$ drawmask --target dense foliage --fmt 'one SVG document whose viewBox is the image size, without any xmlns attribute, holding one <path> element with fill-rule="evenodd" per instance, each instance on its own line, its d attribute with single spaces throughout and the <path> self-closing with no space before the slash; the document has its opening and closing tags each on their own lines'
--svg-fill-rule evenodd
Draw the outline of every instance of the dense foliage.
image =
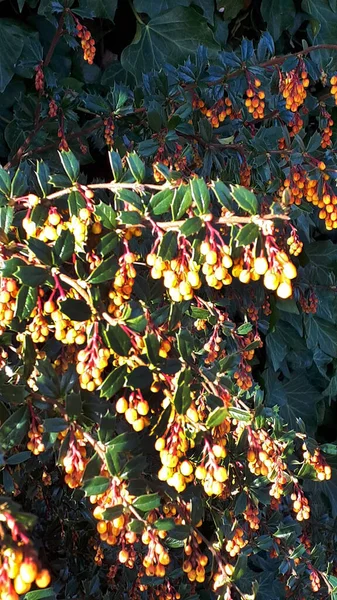
<svg viewBox="0 0 337 600">
<path fill-rule="evenodd" d="M 236 0 L 135 0 L 127 4 L 97 0 L 15 0 L 6 4 L 7 16 L 0 19 L 0 159 L 0 243 L 1 265 L 0 316 L 0 397 L 1 499 L 0 600 L 61 598 L 204 600 L 211 598 L 258 600 L 337 598 L 336 518 L 337 514 L 335 399 L 337 389 L 336 258 L 337 201 L 335 119 L 337 99 L 337 5 L 331 0 Z"/>
</svg>

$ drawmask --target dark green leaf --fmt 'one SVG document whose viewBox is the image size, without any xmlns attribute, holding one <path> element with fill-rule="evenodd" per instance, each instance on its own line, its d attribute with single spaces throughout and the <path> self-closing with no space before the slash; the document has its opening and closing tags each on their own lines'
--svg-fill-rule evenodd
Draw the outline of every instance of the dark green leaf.
<svg viewBox="0 0 337 600">
<path fill-rule="evenodd" d="M 204 180 L 197 178 L 193 178 L 190 182 L 192 197 L 196 207 L 199 214 L 205 214 L 209 208 L 210 198 L 210 194 L 207 186 Z"/>
<path fill-rule="evenodd" d="M 185 414 L 190 406 L 191 402 L 191 394 L 190 383 L 192 379 L 192 375 L 190 370 L 186 369 L 181 372 L 178 379 L 176 391 L 174 397 L 174 404 L 176 409 L 179 414 Z"/>
<path fill-rule="evenodd" d="M 103 282 L 112 280 L 118 269 L 118 264 L 115 256 L 111 256 L 104 260 L 103 260 L 101 264 L 93 270 L 88 279 L 88 283 L 94 284 L 103 283 Z"/>
<path fill-rule="evenodd" d="M 143 162 L 135 152 L 134 152 L 127 155 L 127 161 L 131 172 L 133 176 L 138 183 L 140 183 L 144 180 L 145 176 L 145 165 Z"/>
<path fill-rule="evenodd" d="M 219 425 L 228 417 L 228 410 L 224 407 L 217 407 L 216 409 L 211 412 L 207 419 L 206 424 L 206 428 L 210 429 Z"/>
<path fill-rule="evenodd" d="M 153 494 L 149 494 L 140 496 L 134 500 L 133 505 L 136 509 L 141 511 L 143 512 L 147 512 L 154 509 L 159 507 L 161 502 L 160 498 L 157 493 L 151 493 Z"/>
<path fill-rule="evenodd" d="M 110 484 L 109 478 L 101 476 L 97 476 L 85 481 L 83 484 L 82 488 L 86 496 L 97 495 L 104 493 L 108 488 Z"/>
<path fill-rule="evenodd" d="M 36 304 L 38 295 L 37 288 L 31 288 L 26 285 L 22 285 L 19 291 L 17 298 L 16 306 L 15 315 L 19 320 L 24 320 L 30 316 Z"/>
<path fill-rule="evenodd" d="M 149 333 L 144 338 L 147 355 L 151 364 L 156 365 L 157 365 L 160 359 L 159 355 L 160 345 L 160 340 L 159 340 L 157 335 L 155 334 Z"/>
<path fill-rule="evenodd" d="M 27 243 L 30 250 L 32 251 L 42 264 L 51 266 L 53 263 L 52 252 L 49 246 L 44 242 L 38 239 L 34 238 L 30 238 Z"/>
<path fill-rule="evenodd" d="M 11 415 L 0 427 L 0 448 L 5 452 L 9 451 L 13 447 L 20 444 L 23 438 L 27 434 L 29 427 L 29 412 L 27 406 L 22 406 Z"/>
<path fill-rule="evenodd" d="M 118 325 L 112 326 L 104 327 L 103 334 L 104 339 L 107 344 L 108 348 L 113 349 L 116 354 L 120 356 L 127 356 L 132 346 L 130 336 L 125 332 L 121 326 L 117 324 Z"/>
<path fill-rule="evenodd" d="M 103 515 L 103 519 L 107 521 L 112 521 L 117 518 L 123 514 L 124 508 L 122 504 L 118 504 L 116 505 L 108 508 L 104 511 Z"/>
<path fill-rule="evenodd" d="M 91 318 L 91 309 L 87 303 L 83 300 L 79 300 L 71 298 L 67 298 L 66 300 L 59 303 L 60 308 L 61 312 L 67 316 L 74 321 L 85 321 Z"/>
<path fill-rule="evenodd" d="M 117 182 L 121 179 L 123 172 L 123 168 L 121 159 L 119 153 L 113 150 L 109 150 L 109 159 L 111 168 L 113 175 L 113 181 Z"/>
<path fill-rule="evenodd" d="M 15 276 L 20 280 L 22 284 L 24 284 L 28 286 L 35 287 L 42 285 L 46 280 L 48 276 L 48 273 L 46 269 L 41 268 L 33 266 L 20 266 L 15 272 Z"/>
<path fill-rule="evenodd" d="M 182 186 L 175 190 L 174 198 L 172 204 L 171 208 L 172 212 L 172 216 L 174 220 L 179 220 L 186 212 L 192 204 L 193 200 L 190 187 Z"/>
<path fill-rule="evenodd" d="M 249 190 L 239 185 L 231 185 L 231 192 L 234 199 L 237 203 L 240 208 L 249 213 L 253 215 L 257 214 L 258 206 L 256 196 Z"/>
<path fill-rule="evenodd" d="M 187 219 L 180 229 L 181 236 L 182 235 L 186 237 L 193 235 L 199 232 L 203 224 L 201 219 L 198 217 L 192 217 L 188 219 Z"/>
<path fill-rule="evenodd" d="M 177 236 L 176 232 L 172 231 L 167 231 L 164 235 L 158 249 L 158 255 L 165 261 L 172 260 L 177 254 L 177 248 L 178 250 L 177 242 Z"/>
<path fill-rule="evenodd" d="M 73 234 L 68 230 L 63 230 L 58 238 L 55 243 L 53 249 L 53 253 L 57 264 L 59 265 L 66 261 L 70 259 L 73 254 L 75 246 L 75 239 Z"/>
<path fill-rule="evenodd" d="M 71 191 L 68 197 L 68 202 L 69 212 L 70 216 L 78 216 L 81 209 L 86 207 L 86 202 L 81 194 L 77 191 Z"/>
<path fill-rule="evenodd" d="M 191 361 L 192 355 L 194 348 L 194 340 L 192 336 L 187 329 L 181 329 L 177 336 L 177 340 L 178 348 L 180 354 L 184 361 L 189 362 Z"/>
<path fill-rule="evenodd" d="M 95 213 L 100 219 L 103 226 L 107 229 L 114 230 L 116 227 L 116 214 L 111 206 L 101 201 L 100 203 L 95 206 Z"/>
<path fill-rule="evenodd" d="M 142 389 L 149 388 L 153 381 L 153 377 L 152 373 L 148 367 L 144 366 L 139 366 L 134 369 L 127 377 L 127 385 L 135 389 Z"/>
<path fill-rule="evenodd" d="M 155 215 L 160 215 L 166 212 L 168 212 L 172 204 L 174 194 L 173 190 L 167 189 L 168 190 L 163 190 L 153 195 L 149 204 L 149 207 Z"/>
<path fill-rule="evenodd" d="M 130 205 L 142 212 L 143 210 L 143 205 L 140 197 L 134 191 L 126 189 L 120 189 L 117 194 L 118 198 L 129 205 Z"/>
<path fill-rule="evenodd" d="M 63 418 L 59 417 L 55 417 L 53 418 L 49 418 L 45 419 L 43 423 L 44 429 L 47 432 L 56 432 L 58 433 L 67 429 L 68 427 L 68 422 Z"/>
<path fill-rule="evenodd" d="M 236 237 L 236 241 L 239 246 L 247 246 L 254 242 L 258 238 L 259 234 L 259 227 L 254 224 L 247 224 L 241 228 L 238 233 Z"/>
<path fill-rule="evenodd" d="M 77 179 L 79 175 L 79 163 L 77 159 L 70 149 L 67 151 L 60 151 L 59 154 L 61 161 L 63 167 L 66 173 L 70 180 L 73 184 L 77 182 Z M 74 193 L 79 193 L 77 192 L 71 192 Z"/>
<path fill-rule="evenodd" d="M 127 365 L 121 365 L 112 371 L 106 378 L 103 383 L 101 387 L 101 391 L 100 393 L 102 397 L 110 398 L 120 390 L 124 385 L 127 372 Z"/>
</svg>

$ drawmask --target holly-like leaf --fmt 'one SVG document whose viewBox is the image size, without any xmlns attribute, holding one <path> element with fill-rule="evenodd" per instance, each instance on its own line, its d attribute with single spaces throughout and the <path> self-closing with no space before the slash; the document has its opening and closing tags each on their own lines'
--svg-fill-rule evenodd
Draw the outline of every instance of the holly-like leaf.
<svg viewBox="0 0 337 600">
<path fill-rule="evenodd" d="M 174 231 L 169 231 L 164 234 L 158 250 L 158 255 L 165 261 L 172 260 L 177 254 L 178 245 L 177 244 L 177 233 Z"/>
<path fill-rule="evenodd" d="M 101 476 L 97 476 L 85 481 L 83 484 L 82 488 L 86 495 L 87 496 L 103 494 L 108 488 L 110 484 L 109 478 Z"/>
<path fill-rule="evenodd" d="M 19 291 L 17 298 L 15 314 L 16 317 L 21 320 L 28 318 L 31 314 L 36 304 L 38 295 L 37 288 L 33 288 L 26 285 L 22 285 Z"/>
<path fill-rule="evenodd" d="M 254 242 L 258 238 L 259 234 L 259 227 L 254 224 L 247 224 L 241 228 L 238 233 L 236 237 L 236 241 L 239 246 L 247 246 Z"/>
<path fill-rule="evenodd" d="M 217 407 L 208 417 L 206 422 L 206 426 L 209 430 L 210 429 L 219 425 L 226 419 L 228 415 L 228 411 L 226 408 L 222 407 Z"/>
<path fill-rule="evenodd" d="M 133 176 L 138 183 L 140 183 L 144 180 L 145 176 L 145 165 L 144 163 L 135 152 L 131 153 L 127 156 L 127 161 L 131 172 Z"/>
<path fill-rule="evenodd" d="M 160 215 L 164 213 L 169 211 L 173 200 L 174 194 L 173 190 L 168 189 L 159 192 L 152 197 L 149 206 L 150 210 L 156 215 Z"/>
<path fill-rule="evenodd" d="M 103 383 L 101 387 L 101 396 L 108 398 L 110 398 L 115 394 L 122 388 L 124 384 L 127 371 L 127 365 L 121 365 L 112 371 L 106 378 Z"/>
<path fill-rule="evenodd" d="M 174 398 L 174 404 L 176 409 L 179 414 L 185 414 L 191 404 L 191 394 L 190 383 L 192 379 L 192 375 L 190 369 L 186 369 L 181 372 L 178 379 L 177 386 Z"/>
<path fill-rule="evenodd" d="M 207 186 L 204 180 L 197 178 L 193 178 L 190 182 L 191 191 L 193 200 L 197 209 L 198 214 L 205 214 L 208 209 L 210 201 L 210 194 Z"/>
<path fill-rule="evenodd" d="M 192 217 L 186 220 L 185 222 L 180 229 L 181 236 L 182 235 L 186 237 L 196 234 L 199 232 L 203 224 L 202 220 L 199 217 L 195 216 L 197 217 Z"/>
<path fill-rule="evenodd" d="M 258 203 L 255 195 L 249 190 L 242 186 L 238 185 L 231 185 L 231 192 L 234 199 L 240 208 L 245 211 L 253 215 L 257 213 L 258 207 Z"/>
<path fill-rule="evenodd" d="M 79 175 L 79 162 L 71 150 L 65 151 L 64 150 L 59 152 L 60 159 L 63 167 L 67 175 L 72 183 L 75 184 Z"/>
</svg>

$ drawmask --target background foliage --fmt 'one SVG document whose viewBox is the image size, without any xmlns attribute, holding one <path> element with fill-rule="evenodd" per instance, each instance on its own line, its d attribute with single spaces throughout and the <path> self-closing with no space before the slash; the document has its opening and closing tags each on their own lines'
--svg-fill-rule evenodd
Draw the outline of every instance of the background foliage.
<svg viewBox="0 0 337 600">
<path fill-rule="evenodd" d="M 223 594 L 270 600 L 287 597 L 300 598 L 299 577 L 307 598 L 313 596 L 308 561 L 321 575 L 321 597 L 335 596 L 336 447 L 335 402 L 337 381 L 336 258 L 335 233 L 310 203 L 292 204 L 294 197 L 283 189 L 292 169 L 304 168 L 304 176 L 318 181 L 320 194 L 326 183 L 335 194 L 335 102 L 329 81 L 336 71 L 337 49 L 319 48 L 303 57 L 310 84 L 304 106 L 297 113 L 303 124 L 294 123 L 279 88 L 280 78 L 298 66 L 298 56 L 273 62 L 273 56 L 297 53 L 311 45 L 335 44 L 337 29 L 337 6 L 333 0 L 164 1 L 136 0 L 132 3 L 81 0 L 71 3 L 30 0 L 6 2 L 0 24 L 0 143 L 1 239 L 5 262 L 3 277 L 15 277 L 21 289 L 15 304 L 15 320 L 2 335 L 4 362 L 0 382 L 1 404 L 2 490 L 39 518 L 33 534 L 45 565 L 52 568 L 53 590 L 39 592 L 40 596 L 111 598 L 135 588 L 130 570 L 113 573 L 116 551 L 104 545 L 104 559 L 99 554 L 95 520 L 83 491 L 65 487 L 61 455 L 55 458 L 68 417 L 102 444 L 108 444 L 117 474 L 126 469 L 134 497 L 155 494 L 153 507 L 146 503 L 144 511 L 157 509 L 157 498 L 170 493 L 152 475 L 160 465 L 150 437 L 141 433 L 133 450 L 131 437 L 116 450 L 115 435 L 132 435 L 132 427 L 115 414 L 115 401 L 123 384 L 149 389 L 148 369 L 127 375 L 122 363 L 112 377 L 106 371 L 102 391 L 81 390 L 69 356 L 65 373 L 56 377 L 52 365 L 60 352 L 48 339 L 43 344 L 23 335 L 41 288 L 48 297 L 55 284 L 54 270 L 91 283 L 96 311 L 116 271 L 122 251 L 119 240 L 124 225 L 138 227 L 144 218 L 167 222 L 189 217 L 183 235 L 193 244 L 204 236 L 203 216 L 209 207 L 198 206 L 207 193 L 190 185 L 190 194 L 155 196 L 157 189 L 137 187 L 137 182 L 154 185 L 181 180 L 216 181 L 253 188 L 259 204 L 239 188 L 220 187 L 209 197 L 216 218 L 227 211 L 244 216 L 271 212 L 289 215 L 305 247 L 296 262 L 299 271 L 292 297 L 283 300 L 272 292 L 267 299 L 261 284 L 244 285 L 236 281 L 223 292 L 205 291 L 203 298 L 206 304 L 162 302 L 163 290 L 144 264 L 154 242 L 150 227 L 129 240 L 130 251 L 142 257 L 131 299 L 127 301 L 123 321 L 134 334 L 147 335 L 146 361 L 157 369 L 158 344 L 145 328 L 149 320 L 172 344 L 168 376 L 174 373 L 179 355 L 187 365 L 192 355 L 211 383 L 219 371 L 226 378 L 223 384 L 249 408 L 232 419 L 260 418 L 256 427 L 269 426 L 307 434 L 321 443 L 333 473 L 331 481 L 317 482 L 311 469 L 300 473 L 313 517 L 303 533 L 311 537 L 312 556 L 297 564 L 305 549 L 303 534 L 287 506 L 269 518 L 263 478 L 248 480 L 246 493 L 259 500 L 265 524 L 258 537 L 239 556 L 231 592 L 226 585 Z M 105 228 L 85 247 L 80 228 L 66 229 L 58 239 L 36 239 L 23 224 L 25 217 L 42 226 L 50 205 L 34 207 L 28 193 L 43 198 L 61 192 L 50 202 L 60 214 L 78 217 L 88 185 L 112 180 L 127 186 L 95 190 L 95 215 Z M 234 514 L 241 519 L 246 500 L 241 494 L 229 508 L 209 499 L 202 534 L 210 540 L 228 536 Z M 251 332 L 261 338 L 251 362 L 254 385 L 248 392 L 238 390 L 234 378 L 241 337 L 247 346 Z M 260 80 L 266 103 L 263 120 L 251 116 L 244 107 L 249 81 Z M 25 446 L 33 422 L 27 397 L 44 426 L 43 451 L 35 458 Z M 219 316 L 216 310 L 228 313 L 228 323 L 221 331 L 221 353 L 207 364 L 205 347 Z M 130 339 L 110 324 L 103 341 L 119 357 L 129 354 Z M 87 27 L 95 41 L 96 54 L 92 65 L 85 60 L 76 29 L 76 18 Z M 183 598 L 210 597 L 206 586 L 181 583 L 178 557 L 172 570 Z M 87 305 L 76 293 L 63 303 L 66 316 L 88 320 Z M 92 495 L 104 485 L 94 456 L 86 470 L 87 495 Z M 247 229 L 231 228 L 233 238 L 240 235 L 242 248 L 260 236 L 257 223 L 246 223 Z M 162 256 L 174 258 L 177 240 L 170 230 L 160 248 Z M 168 541 L 178 556 L 186 530 L 179 530 Z M 219 121 L 223 97 L 230 99 L 228 118 Z M 22 262 L 22 256 L 48 267 L 44 272 Z M 321 146 L 325 128 L 332 131 L 331 145 Z M 285 554 L 278 554 L 276 539 L 285 540 Z M 81 186 L 64 197 L 62 190 L 78 182 Z M 195 320 L 206 320 L 206 329 L 195 330 Z M 191 384 L 183 375 L 179 389 L 185 390 Z M 163 411 L 157 399 L 153 422 Z M 302 465 L 289 453 L 295 471 Z M 13 243 L 24 245 L 15 256 Z M 35 382 L 28 381 L 36 363 Z M 284 234 L 282 220 L 275 236 Z M 213 397 L 206 407 L 216 410 Z M 184 393 L 174 405 L 184 404 Z M 152 170 L 157 161 L 165 166 Z"/>
</svg>

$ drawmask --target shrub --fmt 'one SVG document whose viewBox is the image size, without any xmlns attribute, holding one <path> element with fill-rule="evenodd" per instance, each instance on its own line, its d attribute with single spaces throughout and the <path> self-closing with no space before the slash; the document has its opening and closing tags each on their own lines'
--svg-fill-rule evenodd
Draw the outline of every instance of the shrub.
<svg viewBox="0 0 337 600">
<path fill-rule="evenodd" d="M 336 16 L 328 6 L 316 44 L 287 53 L 284 31 L 292 25 L 292 1 L 287 15 L 275 12 L 282 25 L 276 25 L 263 0 L 258 12 L 270 29 L 253 42 L 243 37 L 221 51 L 226 25 L 240 26 L 235 9 L 222 21 L 220 12 L 181 6 L 162 12 L 149 2 L 134 1 L 139 28 L 135 41 L 122 52 L 122 67 L 112 63 L 101 73 L 95 61 L 99 18 L 114 19 L 114 9 L 83 1 L 73 8 L 72 3 L 50 3 L 19 2 L 38 33 L 8 19 L 0 23 L 8 43 L 0 60 L 5 129 L 4 166 L 0 171 L 1 290 L 0 294 L 2 495 L 0 591 L 2 600 L 55 598 L 109 598 L 127 594 L 134 600 L 149 598 L 295 599 L 336 597 L 335 516 L 335 434 L 320 426 L 332 418 L 331 398 L 335 397 L 337 344 L 334 230 L 337 226 L 336 161 L 334 147 L 334 107 L 337 96 L 337 76 L 327 50 L 336 51 L 323 25 Z M 51 43 L 42 47 L 46 27 L 55 29 Z M 185 61 L 179 43 L 186 38 L 191 55 Z M 159 39 L 175 21 L 167 46 Z M 276 56 L 274 39 L 285 52 Z M 303 32 L 292 31 L 297 44 Z M 103 20 L 103 39 L 109 29 Z"/>
</svg>

